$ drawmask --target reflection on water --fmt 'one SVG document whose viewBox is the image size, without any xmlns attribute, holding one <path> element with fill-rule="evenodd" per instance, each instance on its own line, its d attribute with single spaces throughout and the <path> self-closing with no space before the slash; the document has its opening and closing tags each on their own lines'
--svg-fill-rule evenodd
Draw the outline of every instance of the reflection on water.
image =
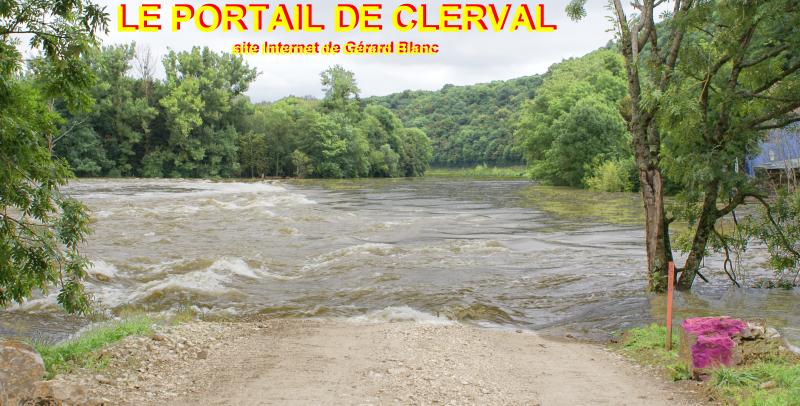
<svg viewBox="0 0 800 406">
<path fill-rule="evenodd" d="M 88 287 L 104 308 L 113 313 L 135 309 L 164 313 L 188 306 L 208 315 L 233 316 L 259 313 L 277 317 L 347 317 L 381 319 L 454 320 L 602 337 L 615 331 L 661 318 L 664 299 L 645 294 L 643 238 L 641 204 L 636 194 L 601 194 L 580 190 L 540 186 L 524 181 L 429 179 L 310 180 L 283 182 L 225 182 L 166 180 L 84 180 L 73 182 L 67 190 L 92 208 L 94 231 L 84 251 L 94 260 Z M 678 316 L 726 313 L 736 316 L 765 316 L 792 337 L 798 337 L 798 294 L 793 291 L 741 291 L 729 289 L 714 257 L 706 262 L 711 284 L 699 283 L 693 294 L 679 294 L 676 303 Z M 59 338 L 87 322 L 61 315 L 51 294 L 0 313 L 0 334 L 42 335 Z M 744 263 L 756 269 L 764 259 L 749 251 Z"/>
</svg>

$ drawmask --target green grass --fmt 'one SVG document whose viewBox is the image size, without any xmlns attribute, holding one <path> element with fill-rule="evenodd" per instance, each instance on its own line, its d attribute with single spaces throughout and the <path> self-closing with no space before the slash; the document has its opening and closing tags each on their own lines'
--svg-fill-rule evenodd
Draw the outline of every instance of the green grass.
<svg viewBox="0 0 800 406">
<path fill-rule="evenodd" d="M 765 352 L 762 359 L 732 368 L 721 368 L 715 371 L 707 383 L 707 389 L 714 397 L 728 404 L 748 406 L 800 406 L 800 363 L 797 357 L 787 352 L 778 355 L 774 352 Z M 662 366 L 674 380 L 692 379 L 689 368 L 679 360 L 677 349 L 679 344 L 678 335 L 673 332 L 673 351 L 665 351 L 664 346 L 666 338 L 666 327 L 655 324 L 646 327 L 634 328 L 624 333 L 618 350 L 627 355 L 635 361 L 645 365 Z"/>
<path fill-rule="evenodd" d="M 711 382 L 714 390 L 720 397 L 732 404 L 751 406 L 795 406 L 800 405 L 800 364 L 797 360 L 786 359 L 759 362 L 754 364 L 735 368 L 722 368 L 714 372 Z"/>
<path fill-rule="evenodd" d="M 473 168 L 432 168 L 426 171 L 425 176 L 428 177 L 466 177 L 489 178 L 526 178 L 526 171 L 524 166 L 500 167 L 489 167 L 485 165 L 478 165 Z"/>
<path fill-rule="evenodd" d="M 49 379 L 60 373 L 67 373 L 76 368 L 102 369 L 106 367 L 108 360 L 104 358 L 95 356 L 95 352 L 110 344 L 132 335 L 148 335 L 152 333 L 152 326 L 155 321 L 147 316 L 134 316 L 121 321 L 112 322 L 87 331 L 75 339 L 65 342 L 52 345 L 33 342 L 34 347 L 41 355 L 45 364 L 46 372 L 46 378 Z"/>
<path fill-rule="evenodd" d="M 625 333 L 622 340 L 620 350 L 631 358 L 640 363 L 646 365 L 662 366 L 666 368 L 673 380 L 684 380 L 690 378 L 690 372 L 688 366 L 679 361 L 678 352 L 679 341 L 677 335 L 673 331 L 672 344 L 672 350 L 668 351 L 664 348 L 666 340 L 666 327 L 654 324 L 645 327 L 633 328 Z"/>
</svg>

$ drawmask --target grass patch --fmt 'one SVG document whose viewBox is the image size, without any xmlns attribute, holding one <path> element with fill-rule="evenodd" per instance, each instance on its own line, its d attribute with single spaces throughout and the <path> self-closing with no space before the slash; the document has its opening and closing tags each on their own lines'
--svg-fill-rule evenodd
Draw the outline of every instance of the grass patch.
<svg viewBox="0 0 800 406">
<path fill-rule="evenodd" d="M 715 371 L 706 383 L 709 394 L 727 404 L 750 406 L 800 406 L 800 359 L 787 351 L 779 352 L 762 351 L 760 360 L 750 360 L 743 365 L 730 368 L 721 368 Z M 688 366 L 679 360 L 677 349 L 679 345 L 678 334 L 673 333 L 673 351 L 665 351 L 664 346 L 666 338 L 666 327 L 655 324 L 649 326 L 631 329 L 624 334 L 617 349 L 640 364 L 662 367 L 675 380 L 692 379 Z"/>
<path fill-rule="evenodd" d="M 489 167 L 485 165 L 478 165 L 473 168 L 431 168 L 426 171 L 425 176 L 430 177 L 465 177 L 488 178 L 502 179 L 503 178 L 527 178 L 526 171 L 524 166 L 501 167 Z"/>
<path fill-rule="evenodd" d="M 666 327 L 656 324 L 648 325 L 650 326 L 634 328 L 626 332 L 623 336 L 620 351 L 641 364 L 652 366 L 661 366 L 665 368 L 673 380 L 683 380 L 691 378 L 688 366 L 679 361 L 678 352 L 679 341 L 676 334 L 673 333 L 672 351 L 668 351 L 664 348 L 666 340 Z"/>
<path fill-rule="evenodd" d="M 94 352 L 110 344 L 132 335 L 148 335 L 152 333 L 152 326 L 155 321 L 147 316 L 136 316 L 120 321 L 112 322 L 87 331 L 79 337 L 69 341 L 53 345 L 37 342 L 31 343 L 41 355 L 46 369 L 46 379 L 50 379 L 57 374 L 70 372 L 74 368 L 102 369 L 106 367 L 109 360 L 92 356 Z"/>
<path fill-rule="evenodd" d="M 777 360 L 765 361 L 737 368 L 722 368 L 714 372 L 711 382 L 714 391 L 720 399 L 724 400 L 731 404 L 751 406 L 800 406 L 800 364 L 794 359 L 787 358 L 783 360 Z"/>
</svg>

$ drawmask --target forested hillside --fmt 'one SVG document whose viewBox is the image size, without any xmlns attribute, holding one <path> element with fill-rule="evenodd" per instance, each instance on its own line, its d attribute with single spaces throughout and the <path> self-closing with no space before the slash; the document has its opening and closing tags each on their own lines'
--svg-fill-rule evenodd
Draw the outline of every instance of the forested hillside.
<svg viewBox="0 0 800 406">
<path fill-rule="evenodd" d="M 421 128 L 430 137 L 433 147 L 433 157 L 432 164 L 442 166 L 471 166 L 476 164 L 505 165 L 522 163 L 522 156 L 515 146 L 513 133 L 523 104 L 535 96 L 537 89 L 542 84 L 542 77 L 537 75 L 502 81 L 466 86 L 447 85 L 437 91 L 406 91 L 385 96 L 369 98 L 367 102 L 380 104 L 389 108 L 398 115 L 406 126 Z"/>
<path fill-rule="evenodd" d="M 66 118 L 61 130 L 49 140 L 55 155 L 66 159 L 78 176 L 204 177 L 273 176 L 327 177 L 418 176 L 424 174 L 431 156 L 430 142 L 422 130 L 405 127 L 393 113 L 384 107 L 360 103 L 358 97 L 359 89 L 352 73 L 336 65 L 321 73 L 321 84 L 326 93 L 322 100 L 288 98 L 275 103 L 254 105 L 243 94 L 258 74 L 239 57 L 198 47 L 186 52 L 171 52 L 163 58 L 166 79 L 154 79 L 154 58 L 132 45 L 99 48 L 84 60 L 91 71 L 85 77 L 92 80 L 86 97 L 93 107 L 78 114 L 58 99 L 53 100 L 54 107 Z M 50 66 L 43 64 L 35 65 L 28 78 L 31 83 L 45 86 Z"/>
</svg>

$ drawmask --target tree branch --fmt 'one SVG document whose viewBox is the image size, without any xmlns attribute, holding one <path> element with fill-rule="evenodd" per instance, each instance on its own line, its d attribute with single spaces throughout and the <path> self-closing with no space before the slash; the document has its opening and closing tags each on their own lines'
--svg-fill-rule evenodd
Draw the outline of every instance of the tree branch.
<svg viewBox="0 0 800 406">
<path fill-rule="evenodd" d="M 759 130 L 766 130 L 779 128 L 783 128 L 789 125 L 800 121 L 800 115 L 778 121 L 771 124 L 759 125 L 752 128 Z"/>
<path fill-rule="evenodd" d="M 775 47 L 772 51 L 767 53 L 761 57 L 755 60 L 741 63 L 742 68 L 746 68 L 754 66 L 776 56 L 785 50 L 786 50 L 790 47 L 785 44 L 779 47 Z"/>
<path fill-rule="evenodd" d="M 768 80 L 761 86 L 753 90 L 751 93 L 758 94 L 770 89 L 775 83 L 777 83 L 788 76 L 800 70 L 800 60 L 796 63 L 785 70 L 780 74 Z"/>
<path fill-rule="evenodd" d="M 800 107 L 800 100 L 793 103 L 788 103 L 781 108 L 756 118 L 748 121 L 748 127 L 754 128 L 768 121 L 775 119 L 784 114 L 786 114 Z"/>
<path fill-rule="evenodd" d="M 779 237 L 781 242 L 785 249 L 791 253 L 796 257 L 800 258 L 800 253 L 797 252 L 789 242 L 780 228 L 772 215 L 770 206 L 762 196 L 754 194 L 748 196 L 750 196 L 756 199 L 765 207 L 768 220 L 771 223 Z"/>
<path fill-rule="evenodd" d="M 726 240 L 724 236 L 722 235 L 714 228 L 713 231 L 722 245 L 725 253 L 725 259 L 723 265 L 723 269 L 729 278 L 737 287 L 741 288 L 741 286 L 733 275 L 727 270 L 728 264 L 733 263 L 730 259 L 730 251 Z"/>
</svg>

